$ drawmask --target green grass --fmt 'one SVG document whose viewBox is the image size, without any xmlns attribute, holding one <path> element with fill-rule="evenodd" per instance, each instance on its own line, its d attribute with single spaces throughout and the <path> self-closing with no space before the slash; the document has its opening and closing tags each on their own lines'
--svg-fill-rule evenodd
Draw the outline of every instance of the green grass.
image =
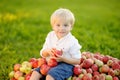
<svg viewBox="0 0 120 80">
<path fill-rule="evenodd" d="M 82 46 L 82 47 L 81 51 L 100 52 L 101 54 L 108 55 L 115 57 L 119 59 L 120 59 L 120 1 L 118 0 L 51 0 L 9 0 L 11 1 L 4 0 L 0 0 L 0 80 L 9 80 L 8 75 L 9 72 L 13 69 L 13 65 L 16 63 L 20 63 L 33 57 L 39 58 L 39 52 L 44 42 L 45 38 L 47 34 L 51 29 L 50 22 L 49 23 L 50 16 L 54 10 L 55 10 L 61 7 L 65 8 L 69 8 L 75 15 L 76 19 L 76 22 L 72 32 L 76 37 L 79 41 L 79 42 Z"/>
</svg>

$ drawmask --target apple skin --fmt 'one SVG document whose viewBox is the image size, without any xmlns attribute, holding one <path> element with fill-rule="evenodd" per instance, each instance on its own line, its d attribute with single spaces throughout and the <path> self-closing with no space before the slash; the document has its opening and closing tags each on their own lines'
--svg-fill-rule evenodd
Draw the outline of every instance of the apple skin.
<svg viewBox="0 0 120 80">
<path fill-rule="evenodd" d="M 93 60 L 89 58 L 90 59 L 85 59 L 83 62 L 83 63 L 82 67 L 88 69 L 86 68 L 90 68 L 94 63 L 94 61 Z"/>
<path fill-rule="evenodd" d="M 93 71 L 98 71 L 99 67 L 95 64 L 94 63 L 91 67 Z"/>
<path fill-rule="evenodd" d="M 95 59 L 95 64 L 99 66 L 97 67 L 100 67 L 104 65 L 104 64 L 101 60 Z"/>
<path fill-rule="evenodd" d="M 99 75 L 94 75 L 92 78 L 92 80 L 100 80 L 99 77 Z"/>
<path fill-rule="evenodd" d="M 38 66 L 41 67 L 42 65 L 47 63 L 45 58 L 39 58 L 38 61 Z"/>
<path fill-rule="evenodd" d="M 24 80 L 26 79 L 22 76 L 17 79 L 19 80 Z"/>
<path fill-rule="evenodd" d="M 113 62 L 112 67 L 113 70 L 118 69 L 120 69 L 120 66 L 118 62 Z"/>
<path fill-rule="evenodd" d="M 52 59 L 49 59 L 47 63 L 49 65 L 47 66 L 53 67 L 57 66 L 58 63 L 56 59 L 50 58 Z"/>
<path fill-rule="evenodd" d="M 104 73 L 108 73 L 108 72 L 110 69 L 108 65 L 103 65 L 101 68 L 101 72 Z"/>
<path fill-rule="evenodd" d="M 112 76 L 110 75 L 106 75 L 105 80 L 113 80 Z"/>
<path fill-rule="evenodd" d="M 38 60 L 36 58 L 32 58 L 28 61 L 32 64 L 32 68 L 37 68 L 38 66 Z"/>
<path fill-rule="evenodd" d="M 82 73 L 82 69 L 81 69 L 80 65 L 75 65 L 73 69 L 73 73 L 76 75 L 80 75 Z"/>
<path fill-rule="evenodd" d="M 98 75 L 101 74 L 97 71 L 94 71 L 93 74 L 94 75 Z"/>
<path fill-rule="evenodd" d="M 15 73 L 15 71 L 11 71 L 9 74 L 9 78 L 13 78 Z"/>
<path fill-rule="evenodd" d="M 87 68 L 89 69 L 86 69 L 87 73 L 91 73 L 92 75 L 93 71 L 91 68 Z"/>
<path fill-rule="evenodd" d="M 28 74 L 25 76 L 25 80 L 30 80 L 31 74 Z"/>
<path fill-rule="evenodd" d="M 119 80 L 119 78 L 115 76 L 114 78 L 113 76 L 113 80 Z"/>
<path fill-rule="evenodd" d="M 26 61 L 25 61 L 23 62 L 22 62 L 21 66 L 24 67 L 22 66 L 32 68 L 32 64 L 30 62 Z"/>
<path fill-rule="evenodd" d="M 102 60 L 104 64 L 108 64 L 107 63 L 109 59 L 109 56 L 103 56 Z"/>
<path fill-rule="evenodd" d="M 23 73 L 19 71 L 16 71 L 14 75 L 14 78 L 17 79 L 22 76 L 23 76 Z"/>
<path fill-rule="evenodd" d="M 14 71 L 19 71 L 19 70 L 21 66 L 21 64 L 18 64 L 18 63 L 14 65 Z"/>
<path fill-rule="evenodd" d="M 58 56 L 56 55 L 62 56 L 63 52 L 62 50 L 56 49 L 54 47 L 54 53 L 53 53 L 56 58 Z"/>
<path fill-rule="evenodd" d="M 82 80 L 92 80 L 89 75 L 85 74 L 84 75 L 82 78 Z"/>
<path fill-rule="evenodd" d="M 114 71 L 111 67 L 108 72 L 108 75 L 115 76 L 115 75 Z"/>
<path fill-rule="evenodd" d="M 50 69 L 51 67 L 46 64 L 43 64 L 40 69 L 41 74 L 43 75 L 47 75 L 47 73 Z"/>
</svg>

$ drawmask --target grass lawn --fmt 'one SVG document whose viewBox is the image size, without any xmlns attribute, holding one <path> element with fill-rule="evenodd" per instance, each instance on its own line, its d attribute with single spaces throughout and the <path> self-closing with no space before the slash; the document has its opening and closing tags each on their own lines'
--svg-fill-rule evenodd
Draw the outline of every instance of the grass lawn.
<svg viewBox="0 0 120 80">
<path fill-rule="evenodd" d="M 39 55 L 40 48 L 41 49 L 47 34 L 51 29 L 51 26 L 49 20 L 50 20 L 50 16 L 54 10 L 55 10 L 62 7 L 70 9 L 74 14 L 76 18 L 76 21 L 72 32 L 76 37 L 79 41 L 79 42 L 82 46 L 81 52 L 82 51 L 89 51 L 94 53 L 96 52 L 100 52 L 101 54 L 108 55 L 115 57 L 119 59 L 120 59 L 120 0 L 51 0 L 9 0 L 11 1 L 4 0 L 0 0 L 0 80 L 9 80 L 8 75 L 9 72 L 13 69 L 13 65 L 16 63 L 20 63 L 33 57 L 37 58 L 41 57 Z"/>
</svg>

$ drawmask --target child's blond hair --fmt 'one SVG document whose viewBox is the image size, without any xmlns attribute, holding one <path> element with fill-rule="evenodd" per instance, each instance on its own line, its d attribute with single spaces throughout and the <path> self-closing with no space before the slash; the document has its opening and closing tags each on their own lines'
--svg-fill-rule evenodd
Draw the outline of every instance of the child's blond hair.
<svg viewBox="0 0 120 80">
<path fill-rule="evenodd" d="M 53 25 L 57 19 L 61 19 L 68 20 L 73 27 L 75 20 L 74 14 L 69 10 L 64 8 L 59 8 L 61 9 L 57 9 L 51 16 L 50 21 L 51 25 Z"/>
</svg>

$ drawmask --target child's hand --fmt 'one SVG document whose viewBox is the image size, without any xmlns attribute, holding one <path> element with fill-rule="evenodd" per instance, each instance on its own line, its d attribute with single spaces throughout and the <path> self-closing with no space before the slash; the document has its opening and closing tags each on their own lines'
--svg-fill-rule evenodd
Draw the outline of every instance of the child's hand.
<svg viewBox="0 0 120 80">
<path fill-rule="evenodd" d="M 57 56 L 50 57 L 54 59 L 55 59 L 60 62 L 63 61 L 64 57 L 58 54 L 55 55 Z"/>
</svg>

